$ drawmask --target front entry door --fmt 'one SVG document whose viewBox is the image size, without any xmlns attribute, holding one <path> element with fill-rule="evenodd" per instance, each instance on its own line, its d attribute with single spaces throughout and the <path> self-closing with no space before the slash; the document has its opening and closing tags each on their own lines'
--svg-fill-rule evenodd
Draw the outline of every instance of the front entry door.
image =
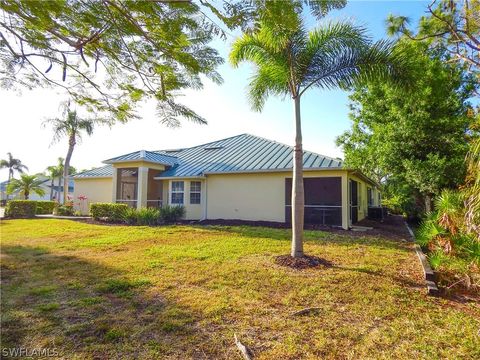
<svg viewBox="0 0 480 360">
<path fill-rule="evenodd" d="M 355 180 L 350 180 L 349 184 L 350 192 L 349 196 L 350 202 L 350 224 L 355 224 L 358 220 L 358 184 Z"/>
</svg>

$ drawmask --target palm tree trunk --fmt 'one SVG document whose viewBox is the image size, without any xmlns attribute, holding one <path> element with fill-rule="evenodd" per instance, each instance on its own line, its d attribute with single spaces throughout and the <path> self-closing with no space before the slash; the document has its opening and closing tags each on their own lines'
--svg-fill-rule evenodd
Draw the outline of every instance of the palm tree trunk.
<svg viewBox="0 0 480 360">
<path fill-rule="evenodd" d="M 69 139 L 69 146 L 67 154 L 65 159 L 63 177 L 63 204 L 65 205 L 67 201 L 68 196 L 68 192 L 69 174 L 70 162 L 74 148 L 76 142 L 75 141 L 75 134 L 72 134 Z"/>
<path fill-rule="evenodd" d="M 425 210 L 427 213 L 432 211 L 432 200 L 430 195 L 428 194 L 426 195 L 425 196 L 425 200 L 424 198 L 425 204 Z"/>
<path fill-rule="evenodd" d="M 303 156 L 302 139 L 301 126 L 300 103 L 300 99 L 297 95 L 294 99 L 295 117 L 295 137 L 294 156 L 293 171 L 292 194 L 292 198 L 291 202 L 292 206 L 292 239 L 291 256 L 297 258 L 304 257 L 303 246 L 304 209 L 304 195 L 303 172 Z"/>
<path fill-rule="evenodd" d="M 8 184 L 10 184 L 11 181 L 13 176 L 13 169 L 9 168 Z M 6 199 L 8 202 L 9 198 L 9 194 L 6 195 Z"/>
<path fill-rule="evenodd" d="M 58 198 L 57 200 L 60 204 L 61 198 L 61 193 L 60 189 L 61 189 L 62 178 L 62 174 L 59 174 L 58 179 L 57 186 L 57 190 L 56 195 Z"/>
<path fill-rule="evenodd" d="M 53 194 L 54 182 L 54 178 L 52 175 L 51 182 L 50 197 L 50 201 L 54 200 L 53 199 Z"/>
</svg>

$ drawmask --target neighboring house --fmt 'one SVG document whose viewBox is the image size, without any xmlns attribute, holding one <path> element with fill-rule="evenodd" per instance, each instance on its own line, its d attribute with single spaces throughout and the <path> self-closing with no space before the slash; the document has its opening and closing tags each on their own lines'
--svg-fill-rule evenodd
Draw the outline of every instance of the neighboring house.
<svg viewBox="0 0 480 360">
<path fill-rule="evenodd" d="M 42 180 L 42 184 L 40 186 L 45 192 L 44 196 L 40 196 L 33 192 L 29 194 L 29 200 L 50 200 L 51 181 L 49 177 L 42 175 L 37 176 Z M 6 200 L 7 196 L 6 189 L 8 185 L 8 180 L 0 183 L 0 200 Z M 54 199 L 61 201 L 62 198 L 63 186 L 58 187 L 57 184 L 53 188 L 53 193 Z M 69 179 L 69 192 L 68 196 L 73 199 L 74 191 L 74 183 L 73 179 Z M 24 197 L 17 192 L 8 195 L 8 199 L 23 199 Z M 58 184 L 58 179 L 55 179 L 54 183 Z"/>
<path fill-rule="evenodd" d="M 125 203 L 133 207 L 158 206 L 169 204 L 186 206 L 186 220 L 229 219 L 258 221 L 291 222 L 292 147 L 252 135 L 244 134 L 185 149 L 150 151 L 142 150 L 103 161 L 108 165 L 74 175 L 75 199 L 86 195 L 88 203 L 99 202 Z M 356 170 L 344 168 L 341 161 L 306 151 L 304 155 L 305 199 L 305 222 L 339 226 L 346 228 L 367 216 L 368 206 L 380 206 L 380 193 L 377 184 Z"/>
</svg>

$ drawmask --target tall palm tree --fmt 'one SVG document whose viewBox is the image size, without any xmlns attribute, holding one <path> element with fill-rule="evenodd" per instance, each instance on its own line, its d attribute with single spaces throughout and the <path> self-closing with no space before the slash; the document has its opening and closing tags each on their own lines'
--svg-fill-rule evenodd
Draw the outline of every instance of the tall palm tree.
<svg viewBox="0 0 480 360">
<path fill-rule="evenodd" d="M 86 132 L 88 135 L 92 135 L 95 123 L 99 122 L 102 120 L 92 119 L 84 119 L 80 117 L 75 109 L 71 109 L 70 101 L 62 105 L 63 110 L 62 114 L 64 118 L 57 118 L 49 119 L 44 122 L 44 126 L 48 124 L 52 126 L 54 134 L 53 139 L 54 144 L 64 137 L 68 137 L 68 149 L 64 164 L 63 175 L 63 204 L 65 204 L 67 200 L 70 165 L 71 158 L 76 144 L 80 142 L 82 138 L 82 132 Z"/>
<path fill-rule="evenodd" d="M 7 194 L 11 194 L 18 191 L 20 195 L 23 195 L 25 200 L 29 200 L 29 195 L 33 192 L 42 197 L 45 193 L 44 189 L 40 186 L 43 182 L 43 180 L 39 179 L 37 175 L 33 175 L 21 174 L 20 179 L 12 179 L 10 183 L 8 184 L 7 189 Z"/>
<path fill-rule="evenodd" d="M 292 194 L 292 257 L 303 257 L 304 196 L 303 175 L 303 158 L 300 101 L 303 94 L 311 88 L 329 89 L 338 88 L 347 88 L 361 81 L 373 79 L 385 79 L 399 77 L 401 70 L 398 65 L 402 64 L 401 58 L 393 50 L 391 44 L 384 41 L 373 43 L 366 35 L 365 29 L 346 22 L 328 22 L 310 31 L 306 30 L 297 7 L 298 2 L 292 1 L 266 2 L 267 11 L 259 19 L 253 31 L 245 33 L 233 43 L 229 59 L 235 68 L 243 61 L 251 62 L 257 67 L 249 85 L 249 99 L 254 110 L 261 111 L 265 102 L 269 95 L 289 96 L 293 99 L 295 114 L 295 137 Z"/>
<path fill-rule="evenodd" d="M 10 182 L 14 175 L 14 172 L 22 173 L 25 171 L 23 170 L 28 170 L 28 167 L 23 164 L 22 164 L 21 160 L 14 158 L 10 152 L 8 152 L 7 155 L 7 160 L 4 159 L 0 160 L 0 169 L 4 168 L 8 169 L 9 173 L 8 181 Z"/>
<path fill-rule="evenodd" d="M 13 158 L 12 154 L 9 151 L 7 154 L 7 160 L 4 159 L 0 160 L 0 169 L 7 168 L 9 173 L 8 178 L 8 183 L 10 183 L 14 175 L 15 170 L 16 171 L 21 174 L 25 171 L 23 170 L 28 170 L 28 167 L 22 164 L 21 160 Z M 7 194 L 7 198 L 8 200 L 8 196 Z"/>
</svg>

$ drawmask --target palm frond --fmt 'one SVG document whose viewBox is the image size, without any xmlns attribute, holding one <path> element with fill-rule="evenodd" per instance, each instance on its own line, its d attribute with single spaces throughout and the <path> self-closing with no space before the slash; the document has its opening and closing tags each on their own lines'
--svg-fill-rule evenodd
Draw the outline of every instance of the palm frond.
<svg viewBox="0 0 480 360">
<path fill-rule="evenodd" d="M 268 41 L 265 37 L 258 34 L 245 34 L 234 42 L 229 57 L 230 62 L 234 67 L 238 67 L 239 64 L 244 61 L 249 61 L 259 66 L 275 63 L 281 64 L 282 56 L 269 45 Z"/>
<path fill-rule="evenodd" d="M 250 81 L 249 88 L 248 97 L 253 109 L 256 111 L 261 111 L 267 99 L 270 95 L 285 95 L 290 92 L 288 86 L 289 74 L 286 69 L 278 66 L 271 66 L 269 67 L 264 67 L 260 68 Z"/>
<path fill-rule="evenodd" d="M 305 4 L 309 6 L 311 14 L 318 19 L 322 18 L 327 15 L 330 11 L 344 8 L 348 2 L 345 0 L 303 0 Z"/>
<path fill-rule="evenodd" d="M 305 75 L 304 86 L 304 91 L 310 87 L 318 87 L 327 89 L 338 88 L 348 89 L 372 81 L 391 81 L 400 85 L 408 86 L 410 79 L 405 75 L 409 73 L 406 70 L 408 62 L 400 52 L 395 51 L 392 42 L 381 40 L 371 45 L 355 47 L 347 47 L 335 50 L 329 53 L 324 53 L 315 58 L 310 67 L 309 72 Z"/>
</svg>

